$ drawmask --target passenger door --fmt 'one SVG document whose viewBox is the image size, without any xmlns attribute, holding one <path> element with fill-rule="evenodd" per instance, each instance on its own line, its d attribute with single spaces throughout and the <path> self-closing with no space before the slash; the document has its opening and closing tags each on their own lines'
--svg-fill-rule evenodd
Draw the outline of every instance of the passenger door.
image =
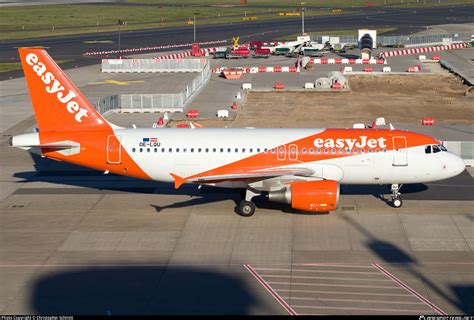
<svg viewBox="0 0 474 320">
<path fill-rule="evenodd" d="M 121 146 L 120 139 L 121 141 L 121 136 L 110 135 L 108 136 L 107 147 L 107 163 L 110 164 L 120 164 L 121 162 Z"/>
<path fill-rule="evenodd" d="M 393 146 L 393 166 L 406 166 L 408 165 L 407 158 L 407 146 L 406 137 L 401 136 L 397 136 L 392 138 Z"/>
</svg>

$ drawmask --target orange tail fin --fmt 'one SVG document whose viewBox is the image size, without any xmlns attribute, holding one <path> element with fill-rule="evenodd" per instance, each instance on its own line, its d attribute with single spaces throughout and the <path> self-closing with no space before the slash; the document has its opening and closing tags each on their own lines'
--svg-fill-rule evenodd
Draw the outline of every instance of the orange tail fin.
<svg viewBox="0 0 474 320">
<path fill-rule="evenodd" d="M 97 112 L 47 53 L 44 49 L 20 48 L 19 52 L 24 73 L 26 78 L 35 115 L 39 130 L 44 131 L 98 130 L 110 128 L 108 124 Z"/>
</svg>

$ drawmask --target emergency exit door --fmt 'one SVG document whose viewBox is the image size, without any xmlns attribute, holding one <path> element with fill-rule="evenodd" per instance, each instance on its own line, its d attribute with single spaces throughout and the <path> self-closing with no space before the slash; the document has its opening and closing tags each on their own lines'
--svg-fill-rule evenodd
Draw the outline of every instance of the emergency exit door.
<svg viewBox="0 0 474 320">
<path fill-rule="evenodd" d="M 393 166 L 406 166 L 408 165 L 407 160 L 407 146 L 406 137 L 398 136 L 392 138 L 393 144 Z"/>
<path fill-rule="evenodd" d="M 120 142 L 121 136 L 110 135 L 108 136 L 107 147 L 107 163 L 110 164 L 120 164 L 121 162 L 121 144 Z"/>
</svg>

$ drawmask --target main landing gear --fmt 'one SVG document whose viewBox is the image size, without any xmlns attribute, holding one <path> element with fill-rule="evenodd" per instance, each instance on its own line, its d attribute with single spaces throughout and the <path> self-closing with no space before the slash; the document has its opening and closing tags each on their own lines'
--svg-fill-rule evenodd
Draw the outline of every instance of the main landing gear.
<svg viewBox="0 0 474 320">
<path fill-rule="evenodd" d="M 393 184 L 391 186 L 391 190 L 392 196 L 391 194 L 392 202 L 392 206 L 396 208 L 400 208 L 403 204 L 403 202 L 401 198 L 401 194 L 399 191 L 403 185 Z"/>
<path fill-rule="evenodd" d="M 242 216 L 244 217 L 248 217 L 252 216 L 255 212 L 256 207 L 254 203 L 252 201 L 253 197 L 260 195 L 260 193 L 246 188 L 245 193 L 242 197 L 245 198 L 238 204 L 237 209 L 237 213 Z"/>
</svg>

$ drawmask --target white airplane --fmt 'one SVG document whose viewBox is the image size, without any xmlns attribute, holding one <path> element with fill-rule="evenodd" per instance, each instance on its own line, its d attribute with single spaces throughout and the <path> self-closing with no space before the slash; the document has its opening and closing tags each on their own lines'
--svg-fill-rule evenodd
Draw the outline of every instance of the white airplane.
<svg viewBox="0 0 474 320">
<path fill-rule="evenodd" d="M 39 132 L 22 134 L 11 138 L 11 146 L 39 152 L 49 158 L 95 169 L 138 178 L 174 183 L 177 189 L 184 183 L 206 184 L 219 187 L 246 188 L 245 196 L 238 206 L 238 213 L 243 216 L 252 216 L 256 208 L 251 198 L 261 194 L 267 195 L 269 200 L 287 203 L 296 209 L 316 212 L 336 210 L 339 197 L 339 185 L 344 184 L 391 184 L 392 202 L 394 207 L 400 207 L 402 203 L 399 190 L 401 184 L 429 182 L 449 178 L 460 174 L 465 168 L 464 160 L 447 150 L 437 139 L 421 134 L 407 131 L 386 129 L 156 129 L 123 128 L 112 124 L 102 118 L 44 50 L 23 48 L 19 51 L 34 110 Z"/>
</svg>

